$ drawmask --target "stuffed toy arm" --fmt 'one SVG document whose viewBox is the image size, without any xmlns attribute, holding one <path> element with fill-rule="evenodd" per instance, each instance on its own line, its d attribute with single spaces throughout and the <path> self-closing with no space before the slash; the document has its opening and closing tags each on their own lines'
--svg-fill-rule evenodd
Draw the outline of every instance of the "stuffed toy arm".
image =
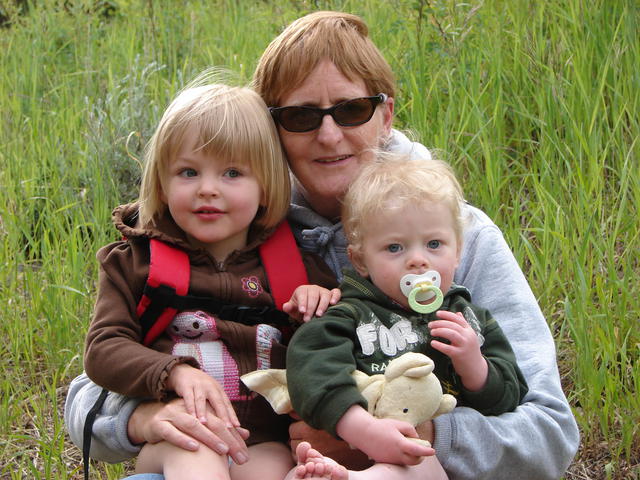
<svg viewBox="0 0 640 480">
<path fill-rule="evenodd" d="M 293 410 L 287 387 L 286 378 L 286 370 L 282 369 L 266 369 L 264 370 L 257 370 L 241 376 L 241 379 L 247 387 L 265 397 L 272 407 L 275 412 L 279 414 L 288 414 Z"/>
</svg>

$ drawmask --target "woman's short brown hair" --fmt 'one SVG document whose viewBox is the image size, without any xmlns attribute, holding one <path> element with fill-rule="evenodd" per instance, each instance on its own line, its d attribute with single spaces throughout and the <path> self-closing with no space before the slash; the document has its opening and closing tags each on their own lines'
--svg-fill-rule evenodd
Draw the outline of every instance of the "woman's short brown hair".
<svg viewBox="0 0 640 480">
<path fill-rule="evenodd" d="M 321 60 L 329 59 L 345 77 L 352 81 L 363 80 L 370 96 L 382 93 L 395 97 L 395 79 L 390 66 L 368 36 L 368 27 L 360 17 L 347 13 L 327 11 L 322 11 L 309 14 L 294 21 L 277 37 L 268 46 L 261 57 L 254 73 L 252 86 L 269 106 L 279 106 L 283 96 L 300 85 L 314 69 Z"/>
</svg>

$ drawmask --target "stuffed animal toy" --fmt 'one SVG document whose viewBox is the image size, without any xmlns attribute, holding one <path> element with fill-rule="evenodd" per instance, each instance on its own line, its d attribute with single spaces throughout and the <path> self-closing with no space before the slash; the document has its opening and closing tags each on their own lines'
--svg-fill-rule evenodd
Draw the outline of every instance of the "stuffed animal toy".
<svg viewBox="0 0 640 480">
<path fill-rule="evenodd" d="M 414 352 L 409 352 L 389 362 L 384 373 L 370 376 L 356 369 L 352 374 L 358 388 L 368 404 L 368 412 L 378 418 L 390 418 L 405 421 L 415 426 L 444 413 L 452 411 L 456 404 L 455 398 L 448 394 L 443 394 L 440 382 L 433 373 L 434 363 L 428 356 Z M 276 413 L 283 414 L 291 412 L 292 408 L 287 388 L 285 370 L 268 369 L 254 371 L 242 376 L 242 381 L 252 390 L 264 396 L 269 402 Z M 430 446 L 428 441 L 413 439 L 426 446 Z"/>
</svg>

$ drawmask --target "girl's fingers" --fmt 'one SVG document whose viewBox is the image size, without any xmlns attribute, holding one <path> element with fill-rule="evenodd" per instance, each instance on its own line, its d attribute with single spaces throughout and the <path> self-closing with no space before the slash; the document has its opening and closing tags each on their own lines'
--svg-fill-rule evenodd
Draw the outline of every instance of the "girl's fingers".
<svg viewBox="0 0 640 480">
<path fill-rule="evenodd" d="M 211 396 L 209 397 L 209 401 L 217 415 L 228 425 L 235 428 L 241 426 L 232 404 L 220 385 L 216 385 L 219 390 L 213 390 Z"/>
<path fill-rule="evenodd" d="M 315 289 L 308 289 L 307 292 L 305 305 L 306 305 L 305 311 L 306 313 L 304 320 L 306 321 L 310 320 L 311 316 L 315 314 L 320 301 L 320 297 L 319 292 Z"/>
<path fill-rule="evenodd" d="M 307 310 L 306 306 L 307 306 L 308 299 L 307 301 L 308 296 L 307 289 L 303 288 L 299 288 L 295 294 L 295 302 L 297 305 L 298 312 L 304 314 Z"/>
<path fill-rule="evenodd" d="M 339 288 L 335 288 L 330 291 L 330 300 L 329 304 L 334 305 L 339 302 L 339 301 L 341 297 L 341 291 Z"/>
<path fill-rule="evenodd" d="M 328 293 L 326 294 L 320 295 L 317 308 L 316 309 L 316 313 L 315 311 L 316 316 L 322 316 L 326 311 L 329 306 L 330 302 L 331 299 L 329 294 Z"/>
<path fill-rule="evenodd" d="M 208 400 L 206 392 L 199 390 L 197 390 L 194 396 L 195 413 L 196 417 L 203 423 L 206 423 L 207 419 L 206 415 L 207 401 Z"/>
<path fill-rule="evenodd" d="M 196 410 L 193 390 L 189 388 L 183 392 L 183 397 L 186 409 L 189 414 L 198 418 L 196 414 Z"/>
<path fill-rule="evenodd" d="M 231 419 L 227 403 L 223 397 L 216 391 L 211 390 L 208 394 L 208 401 L 214 411 L 216 416 L 228 427 L 234 426 Z"/>
<path fill-rule="evenodd" d="M 291 300 L 283 304 L 283 311 L 288 314 L 294 313 L 293 312 L 295 308 L 295 304 Z"/>
<path fill-rule="evenodd" d="M 239 420 L 233 407 L 230 401 L 227 398 L 227 410 L 230 421 L 234 428 L 240 427 L 241 426 Z"/>
<path fill-rule="evenodd" d="M 336 288 L 329 291 L 327 291 L 324 289 L 320 290 L 319 295 L 319 299 L 318 306 L 316 310 L 316 316 L 322 316 L 326 311 L 330 305 L 335 305 L 339 301 L 341 297 L 341 293 L 339 289 Z"/>
</svg>

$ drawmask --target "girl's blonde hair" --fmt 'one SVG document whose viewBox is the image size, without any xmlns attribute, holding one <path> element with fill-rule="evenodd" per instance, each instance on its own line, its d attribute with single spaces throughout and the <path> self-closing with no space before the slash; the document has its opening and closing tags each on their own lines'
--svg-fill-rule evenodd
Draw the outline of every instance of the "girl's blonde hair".
<svg viewBox="0 0 640 480">
<path fill-rule="evenodd" d="M 364 167 L 349 188 L 343 200 L 342 221 L 348 243 L 357 251 L 362 245 L 364 227 L 373 216 L 409 205 L 427 206 L 431 203 L 442 203 L 446 205 L 454 219 L 454 228 L 457 240 L 461 244 L 464 224 L 461 211 L 461 205 L 464 201 L 462 190 L 451 167 L 447 163 L 436 159 L 428 160 L 411 158 L 407 155 L 402 155 L 385 152 L 377 152 L 375 159 Z"/>
<path fill-rule="evenodd" d="M 261 96 L 269 106 L 279 106 L 283 96 L 298 87 L 309 75 L 321 60 L 327 59 L 334 63 L 340 72 L 351 81 L 363 80 L 370 96 L 384 93 L 391 97 L 395 97 L 395 79 L 390 66 L 368 36 L 368 27 L 360 17 L 347 13 L 328 11 L 320 11 L 309 14 L 294 21 L 277 37 L 268 46 L 261 57 L 254 73 L 252 86 Z"/>
<path fill-rule="evenodd" d="M 287 165 L 274 123 L 265 104 L 257 93 L 247 87 L 236 87 L 220 84 L 207 84 L 186 88 L 173 100 L 165 112 L 145 151 L 145 163 L 139 200 L 141 225 L 152 223 L 166 211 L 166 205 L 161 198 L 170 164 L 180 150 L 188 135 L 195 131 L 197 142 L 195 148 L 238 165 L 248 165 L 262 187 L 261 207 L 253 221 L 264 228 L 270 228 L 278 224 L 284 217 L 288 208 L 291 191 Z"/>
</svg>

